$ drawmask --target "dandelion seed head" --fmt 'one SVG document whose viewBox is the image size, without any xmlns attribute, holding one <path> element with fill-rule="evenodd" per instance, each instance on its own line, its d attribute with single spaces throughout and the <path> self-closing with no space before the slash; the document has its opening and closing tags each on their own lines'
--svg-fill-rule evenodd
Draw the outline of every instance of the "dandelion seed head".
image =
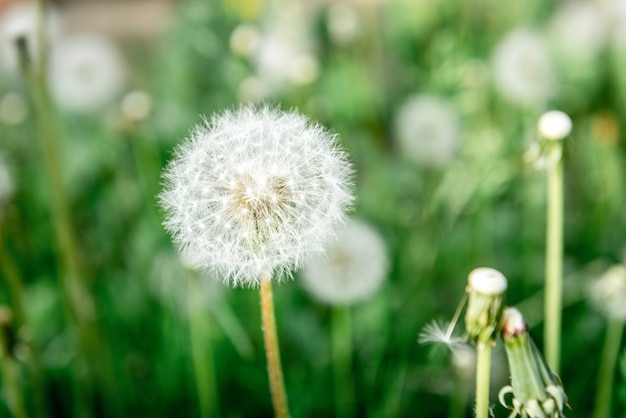
<svg viewBox="0 0 626 418">
<path fill-rule="evenodd" d="M 402 104 L 395 116 L 394 123 L 394 129 L 400 150 L 412 161 L 419 165 L 441 166 L 446 164 L 454 157 L 461 145 L 461 125 L 458 113 L 448 102 L 441 98 L 425 95 L 416 95 L 411 97 Z"/>
<path fill-rule="evenodd" d="M 164 223 L 183 257 L 196 269 L 211 270 L 233 285 L 257 285 L 261 277 L 289 278 L 291 270 L 301 267 L 313 253 L 322 251 L 334 237 L 335 228 L 343 223 L 353 199 L 350 189 L 352 170 L 345 153 L 338 148 L 336 136 L 296 112 L 284 112 L 268 106 L 243 106 L 238 109 L 223 112 L 193 129 L 187 139 L 176 149 L 175 154 L 164 173 L 165 187 L 159 197 L 166 214 Z"/>
<path fill-rule="evenodd" d="M 75 112 L 87 113 L 97 111 L 109 104 L 118 96 L 124 86 L 125 70 L 121 55 L 114 43 L 104 36 L 93 34 L 80 34 L 65 38 L 57 43 L 51 50 L 49 69 L 50 86 L 53 99 L 64 109 Z"/>
<path fill-rule="evenodd" d="M 599 311 L 609 317 L 626 320 L 626 266 L 619 264 L 611 267 L 601 276 L 590 284 L 587 294 L 589 295 L 590 301 Z"/>
<path fill-rule="evenodd" d="M 609 21 L 604 16 L 600 5 L 594 2 L 581 1 L 565 2 L 557 11 L 550 23 L 549 27 L 550 35 L 556 47 L 570 58 L 578 61 L 592 59 L 598 56 L 604 47 L 608 36 Z"/>
<path fill-rule="evenodd" d="M 349 220 L 338 234 L 338 239 L 328 249 L 325 254 L 320 254 L 314 257 L 302 271 L 303 285 L 313 296 L 322 301 L 333 304 L 351 304 L 371 297 L 380 287 L 387 277 L 389 266 L 386 244 L 378 232 L 371 226 L 363 221 L 355 220 Z"/>
<path fill-rule="evenodd" d="M 495 48 L 493 56 L 494 82 L 500 93 L 513 103 L 530 106 L 544 104 L 555 92 L 556 79 L 554 67 L 547 43 L 539 33 L 529 29 L 520 28 L 514 30 L 506 35 Z"/>
</svg>

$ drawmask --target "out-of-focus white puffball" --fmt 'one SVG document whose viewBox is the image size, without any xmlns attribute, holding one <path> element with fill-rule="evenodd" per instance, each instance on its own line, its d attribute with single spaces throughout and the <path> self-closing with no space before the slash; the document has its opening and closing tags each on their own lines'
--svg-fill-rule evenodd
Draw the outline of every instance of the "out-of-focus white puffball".
<svg viewBox="0 0 626 418">
<path fill-rule="evenodd" d="M 56 103 L 61 107 L 69 111 L 84 113 L 97 112 L 111 103 L 121 93 L 125 80 L 125 68 L 121 54 L 115 44 L 109 39 L 103 36 L 95 34 L 79 34 L 58 41 L 51 52 L 49 67 L 49 77 L 51 92 Z"/>
<path fill-rule="evenodd" d="M 496 87 L 501 94 L 515 104 L 530 106 L 538 106 L 543 104 L 552 97 L 556 89 L 556 76 L 551 55 L 547 44 L 542 35 L 532 29 L 518 28 L 507 34 L 496 46 L 493 55 L 493 74 Z"/>
<path fill-rule="evenodd" d="M 396 113 L 394 121 L 394 132 L 401 153 L 414 163 L 426 166 L 442 166 L 449 162 L 453 159 L 461 145 L 462 128 L 461 127 L 460 116 L 454 107 L 449 102 L 442 98 L 426 95 L 414 95 L 405 101 Z"/>
</svg>

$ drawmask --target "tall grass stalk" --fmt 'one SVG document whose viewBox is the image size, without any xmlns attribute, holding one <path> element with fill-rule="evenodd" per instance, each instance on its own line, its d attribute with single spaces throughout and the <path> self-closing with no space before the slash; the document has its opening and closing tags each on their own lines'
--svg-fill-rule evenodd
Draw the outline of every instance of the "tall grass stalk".
<svg viewBox="0 0 626 418">
<path fill-rule="evenodd" d="M 277 334 L 274 310 L 272 289 L 270 279 L 266 277 L 262 277 L 260 283 L 261 313 L 264 342 L 267 360 L 268 374 L 273 406 L 276 418 L 286 418 L 290 417 L 287 400 L 287 394 L 285 388 L 280 358 L 280 354 Z"/>
<path fill-rule="evenodd" d="M 547 179 L 547 220 L 546 253 L 545 316 L 544 336 L 546 360 L 554 372 L 559 373 L 561 342 L 562 303 L 562 293 L 563 281 L 562 277 L 563 251 L 563 180 L 562 143 L 553 143 L 548 156 Z"/>
<path fill-rule="evenodd" d="M 336 306 L 332 308 L 332 353 L 334 380 L 335 398 L 335 416 L 339 418 L 351 417 L 355 416 L 355 410 L 354 385 L 351 377 L 352 361 L 352 345 L 351 314 L 349 306 Z"/>
<path fill-rule="evenodd" d="M 597 390 L 595 400 L 595 408 L 593 418 L 608 418 L 612 417 L 611 399 L 613 394 L 613 385 L 615 378 L 615 368 L 619 354 L 620 346 L 624 330 L 624 323 L 621 319 L 615 318 L 609 318 L 606 330 L 606 334 L 603 348 L 601 356 L 598 377 Z"/>
<path fill-rule="evenodd" d="M 23 282 L 20 272 L 13 259 L 7 252 L 2 234 L 2 226 L 0 221 L 0 270 L 7 283 L 16 318 L 16 324 L 17 328 L 25 327 L 26 329 L 30 329 L 30 325 L 25 308 L 25 298 Z M 38 352 L 36 347 L 29 345 L 27 361 L 30 375 L 32 382 L 34 402 L 37 410 L 38 416 L 42 417 L 46 416 L 44 403 L 44 394 L 42 380 L 42 370 Z"/>
<path fill-rule="evenodd" d="M 115 386 L 113 382 L 112 368 L 101 331 L 96 321 L 98 316 L 95 302 L 85 283 L 85 276 L 80 263 L 80 255 L 68 205 L 67 194 L 63 186 L 60 150 L 61 146 L 60 131 L 47 86 L 45 74 L 46 50 L 44 42 L 39 45 L 37 66 L 31 60 L 29 50 L 32 46 L 27 44 L 27 40 L 23 37 L 17 39 L 16 44 L 27 89 L 33 104 L 37 125 L 37 135 L 39 139 L 51 204 L 51 212 L 56 243 L 55 248 L 59 265 L 59 275 L 73 326 L 76 328 L 78 339 L 92 371 L 100 382 L 109 408 L 116 410 Z M 85 378 L 77 378 L 81 383 L 77 383 L 75 401 L 78 409 L 83 411 L 79 415 L 86 415 L 84 408 L 85 399 L 80 393 L 84 394 L 89 385 Z M 45 1 L 38 0 L 38 36 L 43 37 L 45 17 Z M 77 377 L 85 374 L 76 370 Z"/>
</svg>

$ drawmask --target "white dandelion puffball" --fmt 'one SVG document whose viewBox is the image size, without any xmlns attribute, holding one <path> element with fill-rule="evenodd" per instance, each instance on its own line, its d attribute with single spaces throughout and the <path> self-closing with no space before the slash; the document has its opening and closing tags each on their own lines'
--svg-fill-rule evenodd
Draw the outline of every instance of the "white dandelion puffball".
<svg viewBox="0 0 626 418">
<path fill-rule="evenodd" d="M 626 266 L 622 265 L 615 265 L 607 270 L 604 274 L 590 285 L 588 293 L 591 303 L 600 311 L 609 317 L 616 318 L 626 322 Z"/>
<path fill-rule="evenodd" d="M 569 135 L 572 129 L 572 120 L 566 113 L 556 110 L 545 112 L 540 118 L 538 124 L 538 130 L 541 137 L 549 140 L 553 140 L 557 141 L 562 140 Z"/>
<path fill-rule="evenodd" d="M 505 36 L 495 48 L 493 58 L 494 81 L 500 93 L 512 102 L 521 105 L 539 105 L 551 98 L 556 89 L 556 81 L 555 72 L 552 60 L 547 44 L 542 36 L 538 33 L 529 29 L 516 29 Z"/>
<path fill-rule="evenodd" d="M 444 99 L 426 95 L 416 95 L 411 97 L 403 103 L 395 115 L 394 124 L 395 135 L 401 152 L 409 159 L 419 165 L 441 166 L 451 161 L 460 147 L 462 133 L 460 116 L 454 107 Z"/>
<path fill-rule="evenodd" d="M 122 57 L 115 44 L 104 36 L 93 34 L 81 34 L 66 38 L 58 42 L 53 48 L 51 52 L 49 67 L 49 76 L 51 92 L 56 103 L 63 108 L 70 111 L 86 113 L 98 111 L 113 101 L 120 93 L 124 85 L 125 71 Z"/>
<path fill-rule="evenodd" d="M 375 293 L 387 277 L 389 266 L 386 244 L 380 234 L 368 224 L 361 221 L 350 220 L 339 234 L 338 240 L 327 250 L 326 254 L 321 254 L 312 259 L 302 271 L 303 285 L 312 295 L 321 301 L 333 304 L 350 304 L 366 299 Z"/>
<path fill-rule="evenodd" d="M 609 22 L 605 19 L 600 6 L 596 3 L 579 1 L 565 3 L 558 9 L 550 24 L 549 33 L 556 47 L 573 59 L 584 60 L 595 59 L 605 46 L 608 35 Z"/>
<path fill-rule="evenodd" d="M 239 109 L 226 111 L 195 127 L 185 141 L 177 149 L 164 174 L 165 186 L 159 200 L 166 213 L 164 224 L 185 260 L 195 268 L 213 271 L 233 285 L 257 285 L 260 281 L 290 276 L 290 270 L 299 268 L 314 252 L 321 251 L 334 236 L 335 228 L 343 222 L 353 199 L 350 189 L 352 170 L 346 155 L 337 145 L 337 136 L 295 112 L 286 112 L 267 106 L 259 107 L 243 106 Z"/>
<path fill-rule="evenodd" d="M 23 37 L 26 41 L 30 59 L 36 62 L 39 52 L 39 43 L 37 35 L 37 4 L 34 2 L 19 2 L 6 9 L 0 17 L 0 66 L 7 72 L 13 74 L 19 74 L 19 57 L 16 42 L 18 38 Z M 58 38 L 61 26 L 59 17 L 55 10 L 49 8 L 46 14 L 45 34 L 43 39 L 52 44 Z"/>
</svg>

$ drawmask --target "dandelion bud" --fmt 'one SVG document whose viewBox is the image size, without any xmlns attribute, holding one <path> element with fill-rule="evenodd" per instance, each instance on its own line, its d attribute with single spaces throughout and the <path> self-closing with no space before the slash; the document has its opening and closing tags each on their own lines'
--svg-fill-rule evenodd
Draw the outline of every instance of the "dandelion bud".
<svg viewBox="0 0 626 418">
<path fill-rule="evenodd" d="M 504 305 L 504 294 L 508 286 L 507 281 L 504 275 L 495 269 L 482 267 L 475 269 L 468 275 L 468 284 L 466 291 L 468 294 L 468 304 L 465 319 L 466 330 L 470 341 L 477 344 L 493 343 L 500 328 L 500 324 Z"/>
<path fill-rule="evenodd" d="M 538 127 L 539 134 L 543 139 L 558 141 L 562 140 L 570 134 L 572 127 L 572 122 L 569 116 L 563 112 L 556 110 L 552 110 L 543 114 L 539 120 Z"/>
<path fill-rule="evenodd" d="M 545 360 L 530 337 L 527 326 L 521 313 L 516 308 L 506 308 L 503 313 L 501 333 L 504 343 L 511 375 L 511 385 L 503 387 L 499 394 L 499 399 L 502 405 L 514 412 L 511 416 L 519 415 L 523 417 L 538 418 L 556 418 L 563 417 L 563 409 L 567 402 L 567 397 L 558 376 L 550 370 Z M 509 404 L 506 400 L 506 396 L 511 393 L 513 397 Z"/>
<path fill-rule="evenodd" d="M 336 136 L 296 112 L 284 112 L 268 106 L 259 107 L 245 106 L 236 110 L 225 111 L 193 129 L 189 138 L 176 149 L 175 156 L 164 173 L 165 187 L 159 199 L 166 212 L 164 225 L 171 234 L 182 256 L 193 268 L 213 271 L 233 285 L 257 285 L 261 279 L 289 276 L 291 270 L 301 267 L 314 252 L 322 251 L 333 237 L 336 227 L 344 222 L 346 211 L 353 199 L 350 190 L 351 167 L 344 152 L 338 148 Z"/>
</svg>

